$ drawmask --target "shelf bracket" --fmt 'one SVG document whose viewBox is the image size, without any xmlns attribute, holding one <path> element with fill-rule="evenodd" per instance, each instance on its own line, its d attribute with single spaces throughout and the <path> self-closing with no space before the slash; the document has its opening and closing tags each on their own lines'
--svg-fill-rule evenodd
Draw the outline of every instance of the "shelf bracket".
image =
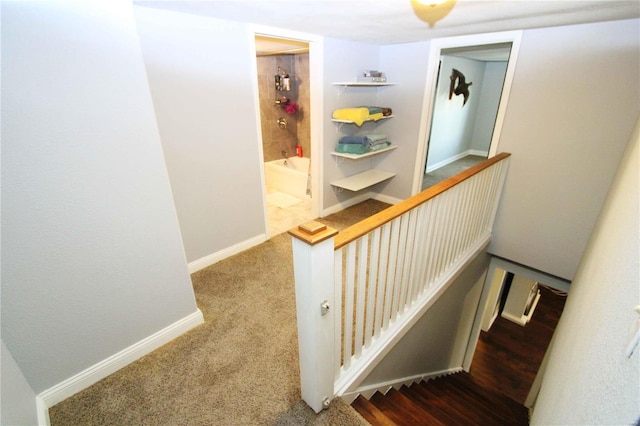
<svg viewBox="0 0 640 426">
<path fill-rule="evenodd" d="M 343 192 L 344 190 L 345 189 L 340 187 L 334 186 L 332 184 L 333 192 L 337 195 Z"/>
<path fill-rule="evenodd" d="M 344 160 L 345 160 L 344 157 L 333 156 L 336 167 L 338 167 L 343 164 Z"/>
</svg>

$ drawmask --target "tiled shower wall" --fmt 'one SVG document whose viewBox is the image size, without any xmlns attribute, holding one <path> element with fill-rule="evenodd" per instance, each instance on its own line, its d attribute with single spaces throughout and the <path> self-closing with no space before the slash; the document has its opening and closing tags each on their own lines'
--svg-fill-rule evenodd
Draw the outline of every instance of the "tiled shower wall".
<svg viewBox="0 0 640 426">
<path fill-rule="evenodd" d="M 310 108 L 309 55 L 306 53 L 293 55 L 277 55 L 257 57 L 259 92 L 264 161 L 272 161 L 282 158 L 282 151 L 286 151 L 288 156 L 296 156 L 295 148 L 297 143 L 301 144 L 305 158 L 310 156 L 310 121 L 309 114 Z M 289 75 L 291 83 L 291 90 L 286 92 L 275 90 L 275 76 L 278 72 L 278 67 L 283 68 Z M 285 96 L 299 105 L 299 111 L 294 115 L 287 114 L 281 106 L 275 104 L 275 100 L 281 96 Z M 277 120 L 281 117 L 285 118 L 288 124 L 286 130 L 278 127 Z"/>
</svg>

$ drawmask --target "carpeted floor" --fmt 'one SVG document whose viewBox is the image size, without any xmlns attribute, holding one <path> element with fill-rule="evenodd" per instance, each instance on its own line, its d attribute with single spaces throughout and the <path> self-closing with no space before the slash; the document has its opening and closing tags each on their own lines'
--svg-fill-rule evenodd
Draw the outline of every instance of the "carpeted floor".
<svg viewBox="0 0 640 426">
<path fill-rule="evenodd" d="M 291 246 L 291 236 L 281 233 L 266 242 L 215 264 L 192 275 L 197 304 L 204 314 L 205 323 L 146 356 L 50 409 L 51 425 L 364 425 L 369 424 L 348 405 L 336 398 L 328 409 L 317 415 L 300 399 L 295 302 Z M 370 200 L 319 221 L 340 230 L 387 207 L 384 203 Z"/>
<path fill-rule="evenodd" d="M 424 190 L 461 172 L 486 159 L 488 157 L 469 155 L 424 175 L 421 189 Z"/>
</svg>

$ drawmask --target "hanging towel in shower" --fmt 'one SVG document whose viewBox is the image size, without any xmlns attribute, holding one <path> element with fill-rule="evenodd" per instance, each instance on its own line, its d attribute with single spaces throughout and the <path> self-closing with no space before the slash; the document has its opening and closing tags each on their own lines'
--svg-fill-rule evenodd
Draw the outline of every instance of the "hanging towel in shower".
<svg viewBox="0 0 640 426">
<path fill-rule="evenodd" d="M 332 114 L 332 118 L 339 120 L 345 120 L 352 121 L 359 126 L 363 124 L 363 122 L 370 118 L 369 110 L 365 107 L 360 108 L 347 108 L 334 110 Z"/>
</svg>

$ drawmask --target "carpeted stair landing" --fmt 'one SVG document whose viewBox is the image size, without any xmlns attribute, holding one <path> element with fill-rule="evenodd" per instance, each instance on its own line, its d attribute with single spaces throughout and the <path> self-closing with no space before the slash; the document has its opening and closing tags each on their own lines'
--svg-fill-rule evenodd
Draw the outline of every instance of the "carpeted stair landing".
<svg viewBox="0 0 640 426">
<path fill-rule="evenodd" d="M 281 234 L 258 246 L 215 264 L 192 275 L 197 304 L 204 314 L 205 323 L 146 356 L 50 409 L 51 425 L 351 425 L 368 424 L 358 413 L 339 399 L 333 401 L 329 409 L 317 415 L 300 399 L 294 284 L 290 235 Z M 319 221 L 341 229 L 387 207 L 384 203 L 370 200 Z"/>
</svg>

